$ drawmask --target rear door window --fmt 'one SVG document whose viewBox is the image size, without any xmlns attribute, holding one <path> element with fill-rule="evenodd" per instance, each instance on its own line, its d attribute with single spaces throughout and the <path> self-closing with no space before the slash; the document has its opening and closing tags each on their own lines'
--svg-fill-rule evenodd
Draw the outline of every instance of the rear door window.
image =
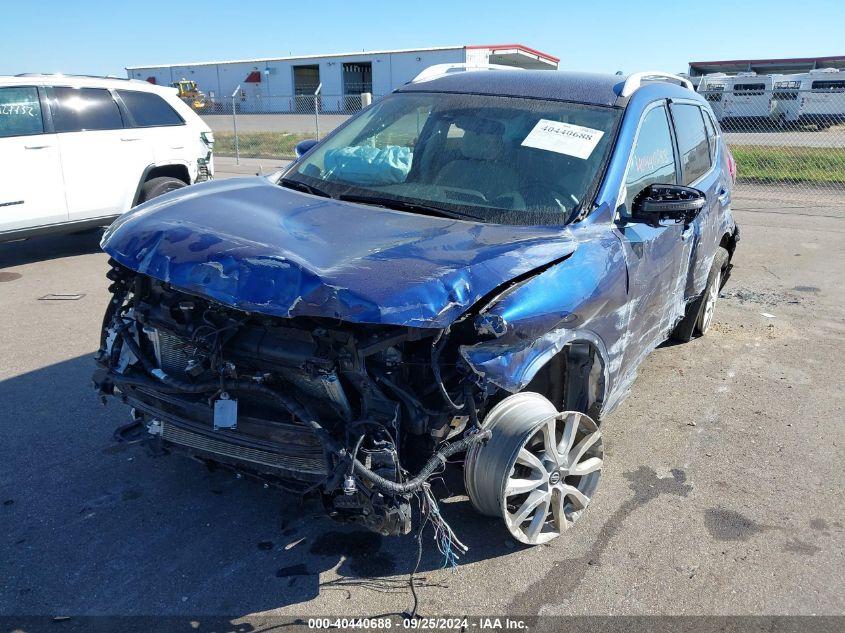
<svg viewBox="0 0 845 633">
<path fill-rule="evenodd" d="M 711 157 L 701 109 L 697 105 L 685 104 L 672 104 L 671 111 L 674 122 L 681 162 L 682 184 L 689 185 L 706 173 L 711 167 Z"/>
<path fill-rule="evenodd" d="M 50 102 L 54 125 L 56 133 L 86 131 L 122 129 L 123 123 L 119 108 L 108 90 L 97 88 L 83 88 L 56 87 L 52 89 L 54 97 Z"/>
<path fill-rule="evenodd" d="M 633 199 L 647 186 L 653 184 L 677 184 L 677 172 L 669 122 L 665 107 L 661 105 L 652 109 L 646 113 L 641 123 L 635 146 L 632 152 L 626 175 L 626 208 L 629 214 Z"/>
<path fill-rule="evenodd" d="M 157 94 L 146 92 L 123 90 L 117 90 L 118 94 L 126 106 L 136 127 L 148 127 L 181 125 L 185 122 L 178 113 L 161 97 Z"/>
<path fill-rule="evenodd" d="M 41 134 L 44 132 L 42 113 L 37 88 L 33 87 L 2 87 L 0 91 L 0 138 Z"/>
</svg>

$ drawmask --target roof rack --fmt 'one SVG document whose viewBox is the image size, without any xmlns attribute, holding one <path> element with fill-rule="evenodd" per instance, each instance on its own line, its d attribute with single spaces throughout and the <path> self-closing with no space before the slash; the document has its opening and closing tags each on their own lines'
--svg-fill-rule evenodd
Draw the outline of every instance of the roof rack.
<svg viewBox="0 0 845 633">
<path fill-rule="evenodd" d="M 13 76 L 18 77 L 68 77 L 81 78 L 104 79 L 113 79 L 117 80 L 130 81 L 130 78 L 122 77 L 111 75 L 72 74 L 57 73 L 20 73 Z"/>
<path fill-rule="evenodd" d="M 515 67 L 496 64 L 472 63 L 445 63 L 433 65 L 425 69 L 412 79 L 409 83 L 419 83 L 432 80 L 455 72 L 480 71 L 501 70 L 519 70 Z"/>
<path fill-rule="evenodd" d="M 693 84 L 687 79 L 678 75 L 659 71 L 644 71 L 631 74 L 626 79 L 620 95 L 622 97 L 628 97 L 641 87 L 644 82 L 655 80 L 659 81 L 668 80 L 675 82 L 688 89 L 694 90 Z"/>
</svg>

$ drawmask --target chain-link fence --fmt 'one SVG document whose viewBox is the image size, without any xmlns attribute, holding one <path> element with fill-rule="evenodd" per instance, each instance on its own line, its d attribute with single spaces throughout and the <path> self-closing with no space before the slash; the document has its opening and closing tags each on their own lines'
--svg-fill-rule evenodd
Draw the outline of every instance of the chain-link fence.
<svg viewBox="0 0 845 633">
<path fill-rule="evenodd" d="M 258 95 L 250 96 L 238 90 L 227 102 L 214 103 L 214 107 L 199 113 L 212 129 L 215 137 L 215 155 L 220 156 L 230 156 L 236 159 L 245 158 L 290 159 L 295 158 L 294 147 L 302 140 L 322 137 L 378 97 L 369 93 L 334 95 L 330 94 Z"/>
<path fill-rule="evenodd" d="M 839 81 L 823 88 L 805 89 L 786 83 L 782 87 L 776 82 L 773 90 L 763 89 L 752 83 L 727 90 L 702 90 L 720 123 L 726 140 L 737 163 L 739 182 L 738 191 L 763 196 L 774 194 L 779 202 L 790 206 L 817 205 L 843 204 L 845 192 L 845 82 Z"/>
<path fill-rule="evenodd" d="M 768 196 L 774 192 L 779 202 L 792 206 L 806 205 L 809 199 L 815 205 L 843 204 L 845 192 L 845 86 L 835 85 L 824 89 L 806 90 L 788 88 L 729 90 L 707 90 L 702 93 L 711 105 L 737 163 L 739 179 L 738 192 L 754 196 Z M 322 137 L 378 96 L 363 94 L 328 95 L 301 94 L 277 96 L 251 95 L 239 90 L 228 102 L 220 102 L 201 114 L 215 132 L 215 155 L 239 158 L 293 159 L 295 145 L 302 140 Z"/>
</svg>

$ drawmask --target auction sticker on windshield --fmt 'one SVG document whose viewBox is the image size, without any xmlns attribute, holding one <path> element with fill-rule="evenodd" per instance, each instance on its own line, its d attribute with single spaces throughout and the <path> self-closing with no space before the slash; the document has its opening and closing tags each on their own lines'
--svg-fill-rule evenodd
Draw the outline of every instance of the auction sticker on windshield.
<svg viewBox="0 0 845 633">
<path fill-rule="evenodd" d="M 521 144 L 523 146 L 550 151 L 583 159 L 588 159 L 605 132 L 573 124 L 543 119 L 540 119 Z"/>
</svg>

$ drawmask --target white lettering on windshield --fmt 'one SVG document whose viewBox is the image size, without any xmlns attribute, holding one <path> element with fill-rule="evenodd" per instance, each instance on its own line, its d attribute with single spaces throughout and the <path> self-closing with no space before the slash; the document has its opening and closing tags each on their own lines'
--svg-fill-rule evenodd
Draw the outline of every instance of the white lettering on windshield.
<svg viewBox="0 0 845 633">
<path fill-rule="evenodd" d="M 0 104 L 0 115 L 7 116 L 26 116 L 35 117 L 34 107 L 33 105 L 19 104 Z"/>
</svg>

